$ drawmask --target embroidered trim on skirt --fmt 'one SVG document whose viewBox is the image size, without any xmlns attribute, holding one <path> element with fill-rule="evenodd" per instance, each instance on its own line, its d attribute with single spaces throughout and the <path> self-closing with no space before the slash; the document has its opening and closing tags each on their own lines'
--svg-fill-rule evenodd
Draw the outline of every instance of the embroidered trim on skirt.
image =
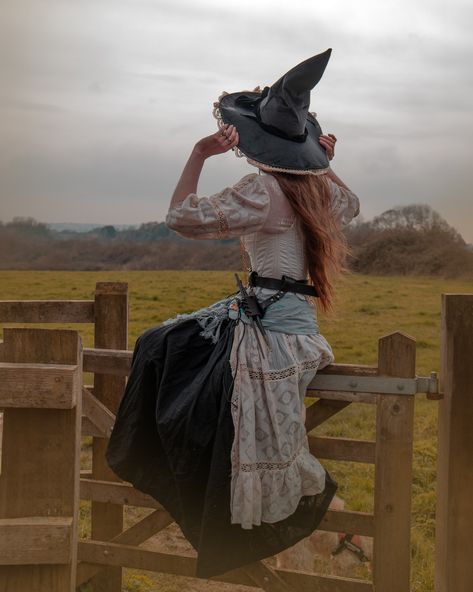
<svg viewBox="0 0 473 592">
<path fill-rule="evenodd" d="M 232 397 L 232 413 L 235 435 L 232 451 L 232 474 L 231 507 L 232 523 L 237 523 L 248 529 L 263 522 L 273 523 L 285 519 L 294 512 L 302 496 L 318 494 L 323 491 L 325 484 L 325 469 L 309 451 L 308 440 L 304 425 L 305 415 L 304 399 L 307 388 L 319 368 L 328 365 L 334 359 L 331 347 L 322 335 L 289 334 L 266 330 L 269 346 L 260 338 L 259 343 L 251 326 L 241 323 L 236 327 L 231 357 L 232 373 L 235 379 Z"/>
</svg>

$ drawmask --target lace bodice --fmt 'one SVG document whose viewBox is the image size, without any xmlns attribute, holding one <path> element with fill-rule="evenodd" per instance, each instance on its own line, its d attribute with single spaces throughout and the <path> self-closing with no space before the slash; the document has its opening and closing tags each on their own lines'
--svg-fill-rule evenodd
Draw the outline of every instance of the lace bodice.
<svg viewBox="0 0 473 592">
<path fill-rule="evenodd" d="M 241 237 L 245 249 L 249 255 L 252 269 L 265 276 L 276 277 L 286 274 L 297 279 L 304 279 L 307 275 L 307 265 L 304 250 L 303 236 L 299 221 L 289 202 L 282 191 L 275 177 L 268 174 L 260 175 L 253 173 L 242 178 L 237 184 L 209 197 L 199 197 L 193 193 L 189 194 L 180 205 L 169 210 L 166 220 L 167 226 L 185 237 L 199 239 L 212 239 Z M 329 179 L 332 193 L 333 212 L 343 226 L 359 213 L 359 199 L 352 191 L 341 187 Z"/>
</svg>

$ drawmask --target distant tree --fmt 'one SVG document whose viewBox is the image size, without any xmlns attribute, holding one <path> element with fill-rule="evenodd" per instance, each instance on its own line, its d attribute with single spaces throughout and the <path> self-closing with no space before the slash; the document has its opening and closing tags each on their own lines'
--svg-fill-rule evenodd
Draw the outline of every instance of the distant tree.
<svg viewBox="0 0 473 592">
<path fill-rule="evenodd" d="M 164 222 L 147 222 L 142 224 L 137 228 L 130 228 L 120 231 L 119 238 L 123 240 L 142 241 L 154 241 L 169 238 L 171 232 Z"/>
<path fill-rule="evenodd" d="M 116 238 L 117 234 L 117 231 L 113 225 L 107 225 L 98 229 L 97 236 L 102 239 L 108 240 Z"/>
<path fill-rule="evenodd" d="M 32 217 L 25 217 L 17 216 L 12 219 L 12 221 L 5 224 L 4 228 L 19 236 L 24 236 L 32 238 L 47 239 L 51 238 L 51 232 L 47 225 L 38 221 Z"/>
<path fill-rule="evenodd" d="M 428 205 L 424 204 L 411 204 L 390 209 L 377 216 L 372 220 L 371 224 L 373 228 L 379 230 L 408 229 L 423 232 L 436 232 L 448 235 L 454 240 L 464 244 L 465 242 L 458 231 L 447 223 L 445 219 L 437 212 Z"/>
<path fill-rule="evenodd" d="M 420 204 L 406 206 L 390 209 L 375 217 L 372 221 L 349 225 L 346 230 L 347 238 L 352 248 L 353 255 L 348 261 L 353 270 L 364 273 L 386 274 L 438 275 L 444 277 L 473 277 L 473 253 L 467 249 L 467 245 L 457 230 L 449 225 L 438 213 L 429 206 Z"/>
</svg>

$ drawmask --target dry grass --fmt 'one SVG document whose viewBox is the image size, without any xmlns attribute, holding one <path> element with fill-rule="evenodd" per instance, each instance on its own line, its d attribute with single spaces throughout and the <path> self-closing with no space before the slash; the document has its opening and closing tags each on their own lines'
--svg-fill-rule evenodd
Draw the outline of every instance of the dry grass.
<svg viewBox="0 0 473 592">
<path fill-rule="evenodd" d="M 417 277 L 374 277 L 354 274 L 343 278 L 337 286 L 338 300 L 335 313 L 330 316 L 319 314 L 320 328 L 331 344 L 338 362 L 376 364 L 378 338 L 395 330 L 405 332 L 417 339 L 417 374 L 426 375 L 439 367 L 440 296 L 442 292 L 471 292 L 471 282 Z M 129 349 L 133 348 L 136 339 L 143 331 L 178 313 L 188 312 L 204 306 L 235 291 L 233 274 L 229 272 L 146 271 L 110 272 L 83 272 L 1 271 L 0 276 L 0 299 L 92 299 L 96 281 L 126 281 L 129 285 L 130 302 Z M 412 519 L 412 592 L 429 592 L 433 590 L 436 460 L 437 404 L 420 395 L 416 398 Z M 373 467 L 369 465 L 326 461 L 324 463 L 339 483 L 339 495 L 346 500 L 346 509 L 373 511 Z M 320 434 L 370 439 L 374 437 L 374 410 L 372 406 L 357 404 L 348 407 L 316 431 Z M 147 573 L 126 571 L 123 588 L 128 592 L 172 592 L 176 590 L 197 590 L 195 582 Z M 68 325 L 80 331 L 86 348 L 93 345 L 93 327 L 89 325 Z M 82 502 L 80 534 L 87 537 L 89 505 Z M 83 469 L 90 463 L 89 442 L 84 438 Z"/>
</svg>

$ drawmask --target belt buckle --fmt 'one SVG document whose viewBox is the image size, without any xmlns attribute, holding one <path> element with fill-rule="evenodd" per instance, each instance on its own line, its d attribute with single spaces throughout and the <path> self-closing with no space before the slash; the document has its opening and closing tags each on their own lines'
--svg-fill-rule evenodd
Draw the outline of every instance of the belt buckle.
<svg viewBox="0 0 473 592">
<path fill-rule="evenodd" d="M 296 280 L 290 276 L 282 275 L 282 283 L 281 290 L 286 291 L 290 291 L 290 288 L 295 286 L 294 285 L 296 284 Z"/>
</svg>

